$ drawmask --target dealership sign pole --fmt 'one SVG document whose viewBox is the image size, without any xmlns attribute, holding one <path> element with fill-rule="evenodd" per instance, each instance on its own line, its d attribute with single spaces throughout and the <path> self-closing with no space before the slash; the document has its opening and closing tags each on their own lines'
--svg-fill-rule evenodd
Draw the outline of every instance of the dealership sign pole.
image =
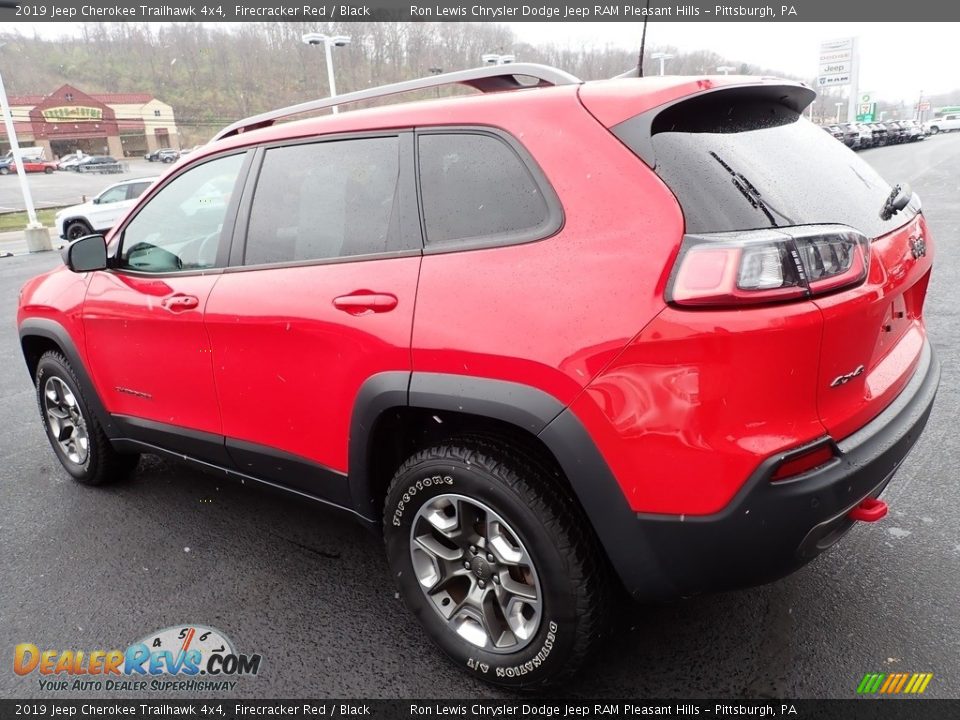
<svg viewBox="0 0 960 720">
<path fill-rule="evenodd" d="M 821 90 L 836 86 L 848 86 L 847 113 L 846 121 L 852 122 L 857 113 L 859 63 L 857 38 L 846 38 L 824 42 L 820 45 L 817 83 Z"/>
<path fill-rule="evenodd" d="M 4 122 L 12 153 L 29 221 L 26 230 L 27 247 L 30 252 L 51 250 L 52 246 L 45 228 L 38 222 L 24 166 L 22 160 L 22 156 L 17 138 L 11 109 L 9 105 L 2 78 L 2 73 L 0 73 L 0 111 L 3 115 Z"/>
</svg>

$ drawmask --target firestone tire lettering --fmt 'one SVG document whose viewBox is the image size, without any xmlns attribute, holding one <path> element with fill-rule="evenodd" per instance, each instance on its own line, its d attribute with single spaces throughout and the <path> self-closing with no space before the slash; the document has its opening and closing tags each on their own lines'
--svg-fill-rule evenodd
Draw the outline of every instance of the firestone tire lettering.
<svg viewBox="0 0 960 720">
<path fill-rule="evenodd" d="M 437 475 L 419 480 L 408 488 L 402 496 L 394 512 L 392 520 L 392 524 L 397 527 L 401 526 L 402 517 L 406 506 L 416 494 L 426 488 L 443 485 L 453 485 L 453 478 L 448 475 L 444 476 Z"/>
</svg>

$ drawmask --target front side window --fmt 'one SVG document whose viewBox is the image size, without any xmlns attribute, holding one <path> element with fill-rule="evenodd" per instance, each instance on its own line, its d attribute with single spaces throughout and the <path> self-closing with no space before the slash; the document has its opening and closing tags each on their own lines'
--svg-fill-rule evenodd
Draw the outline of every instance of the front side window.
<svg viewBox="0 0 960 720">
<path fill-rule="evenodd" d="M 209 161 L 184 172 L 166 185 L 142 207 L 123 232 L 119 263 L 120 267 L 141 272 L 166 272 L 211 268 L 216 262 L 221 232 L 228 208 L 244 158 L 242 153 Z"/>
<path fill-rule="evenodd" d="M 422 135 L 418 140 L 420 177 L 427 246 L 479 239 L 508 240 L 538 239 L 553 230 L 548 205 L 527 167 L 513 149 L 500 138 L 480 133 L 444 133 Z"/>
<path fill-rule="evenodd" d="M 391 136 L 332 141 L 267 149 L 265 154 L 250 213 L 244 264 L 249 265 L 317 260 L 388 252 L 400 249 L 398 188 L 399 184 L 399 137 Z"/>
<path fill-rule="evenodd" d="M 115 186 L 104 191 L 98 198 L 98 204 L 108 204 L 126 200 L 128 191 L 127 186 L 123 185 Z"/>
</svg>

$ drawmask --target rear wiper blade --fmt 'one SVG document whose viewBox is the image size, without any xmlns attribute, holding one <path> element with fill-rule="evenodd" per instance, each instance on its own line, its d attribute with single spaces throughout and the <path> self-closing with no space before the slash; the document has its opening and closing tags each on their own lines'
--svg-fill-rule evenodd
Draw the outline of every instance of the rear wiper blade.
<svg viewBox="0 0 960 720">
<path fill-rule="evenodd" d="M 766 216 L 773 227 L 778 227 L 779 223 L 775 220 L 774 212 L 789 224 L 793 224 L 789 218 L 775 209 L 770 208 L 764 201 L 759 190 L 741 173 L 736 171 L 715 152 L 710 150 L 710 155 L 731 175 L 733 184 L 755 209 L 761 210 Z"/>
<path fill-rule="evenodd" d="M 903 183 L 895 186 L 885 201 L 880 211 L 880 218 L 883 220 L 888 220 L 909 205 L 913 194 L 909 184 Z"/>
</svg>

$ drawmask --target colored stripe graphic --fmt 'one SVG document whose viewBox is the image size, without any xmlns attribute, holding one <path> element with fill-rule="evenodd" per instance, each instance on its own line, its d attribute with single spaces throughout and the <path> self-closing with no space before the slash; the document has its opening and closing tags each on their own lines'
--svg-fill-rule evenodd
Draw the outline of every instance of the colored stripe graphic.
<svg viewBox="0 0 960 720">
<path fill-rule="evenodd" d="M 856 690 L 857 694 L 923 694 L 933 677 L 933 673 L 867 673 L 863 677 Z"/>
</svg>

